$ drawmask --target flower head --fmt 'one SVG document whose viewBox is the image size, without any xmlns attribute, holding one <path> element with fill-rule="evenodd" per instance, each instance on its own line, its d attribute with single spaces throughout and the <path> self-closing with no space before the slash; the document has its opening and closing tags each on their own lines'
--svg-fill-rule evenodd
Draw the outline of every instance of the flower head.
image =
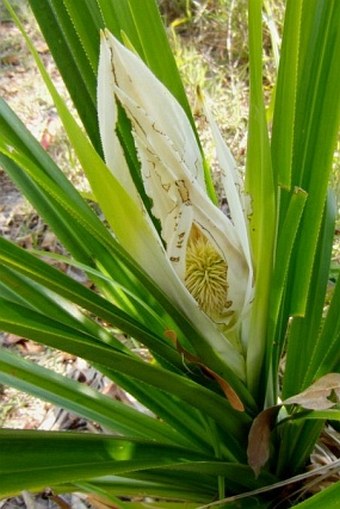
<svg viewBox="0 0 340 509">
<path fill-rule="evenodd" d="M 205 186 L 202 156 L 193 130 L 183 109 L 162 83 L 158 80 L 141 60 L 106 31 L 102 39 L 99 74 L 99 110 L 100 128 L 106 162 L 122 183 L 136 195 L 136 191 L 126 163 L 121 161 L 123 152 L 116 134 L 117 112 L 118 104 L 123 107 L 132 125 L 132 134 L 140 163 L 141 175 L 145 192 L 152 201 L 152 213 L 160 222 L 162 239 L 168 260 L 184 287 L 195 300 L 200 309 L 216 324 L 222 324 L 227 330 L 238 324 L 248 309 L 252 297 L 253 277 L 247 229 L 247 223 L 242 194 L 242 183 L 238 175 L 232 158 L 208 112 L 217 146 L 224 185 L 231 214 L 230 219 L 210 200 Z"/>
<path fill-rule="evenodd" d="M 227 317 L 231 313 L 229 309 L 233 303 L 228 298 L 228 266 L 226 261 L 209 240 L 194 224 L 189 237 L 186 251 L 185 286 L 196 300 L 203 311 L 216 322 L 220 321 Z"/>
</svg>

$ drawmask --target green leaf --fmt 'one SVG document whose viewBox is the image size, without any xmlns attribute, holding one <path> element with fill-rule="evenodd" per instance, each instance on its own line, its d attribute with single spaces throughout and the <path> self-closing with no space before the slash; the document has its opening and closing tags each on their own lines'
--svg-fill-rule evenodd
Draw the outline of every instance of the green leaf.
<svg viewBox="0 0 340 509">
<path fill-rule="evenodd" d="M 88 335 L 84 333 L 53 320 L 48 317 L 19 305 L 0 298 L 0 328 L 9 332 L 23 336 L 81 357 L 89 361 L 129 376 L 135 379 L 174 395 L 185 402 L 212 417 L 230 434 L 230 441 L 229 446 L 236 455 L 243 455 L 243 451 L 236 437 L 242 439 L 249 419 L 248 415 L 233 410 L 224 398 L 187 378 L 153 364 L 147 363 L 133 356 L 118 352 Z"/>
<path fill-rule="evenodd" d="M 56 491 L 63 493 L 71 491 L 78 491 L 98 494 L 108 501 L 114 502 L 115 506 L 120 507 L 121 499 L 119 501 L 113 500 L 117 497 L 127 496 L 128 497 L 138 497 L 142 494 L 148 493 L 152 497 L 157 498 L 156 508 L 158 508 L 158 504 L 165 509 L 168 503 L 172 509 L 171 501 L 178 504 L 178 509 L 182 508 L 184 500 L 186 506 L 196 499 L 193 509 L 197 508 L 197 502 L 209 502 L 215 497 L 216 493 L 215 487 L 212 479 L 202 475 L 199 478 L 195 475 L 184 472 L 177 473 L 173 472 L 166 472 L 160 475 L 158 469 L 154 473 L 148 472 L 148 477 L 144 474 L 137 472 L 130 475 L 124 475 L 117 476 L 111 475 L 96 479 L 90 482 L 83 482 L 72 485 L 67 485 L 63 484 L 58 486 Z M 145 509 L 145 502 L 142 502 L 143 508 L 139 509 Z M 131 502 L 127 502 L 127 507 L 129 507 Z"/>
<path fill-rule="evenodd" d="M 269 311 L 268 338 L 268 345 L 266 351 L 267 362 L 266 367 L 268 375 L 271 369 L 273 378 L 269 382 L 269 386 L 274 393 L 270 396 L 267 393 L 267 404 L 272 405 L 276 404 L 276 389 L 278 366 L 283 348 L 283 341 L 285 337 L 286 327 L 286 321 L 280 322 L 280 313 L 282 313 L 282 305 L 287 288 L 286 288 L 291 257 L 302 214 L 307 198 L 306 193 L 300 189 L 295 189 L 291 197 L 290 203 L 283 223 L 280 229 L 276 250 L 274 270 L 271 285 Z M 283 326 L 283 332 L 279 329 Z M 280 342 L 278 338 L 283 338 Z M 272 340 L 277 337 L 276 341 Z"/>
<path fill-rule="evenodd" d="M 282 394 L 285 399 L 303 390 L 319 377 L 327 373 L 339 370 L 339 329 L 338 324 L 339 296 L 335 299 L 331 314 L 328 320 L 326 316 L 327 328 L 326 335 L 322 334 L 322 327 L 325 297 L 328 280 L 329 262 L 331 253 L 334 228 L 334 206 L 331 199 L 325 208 L 324 221 L 320 236 L 311 283 L 311 290 L 309 295 L 305 317 L 294 317 L 289 327 L 287 342 L 287 354 Z M 281 437 L 281 445 L 278 464 L 281 471 L 288 467 L 294 473 L 307 462 L 313 447 L 323 427 L 323 422 L 310 422 L 299 422 L 296 427 L 287 426 Z"/>
<path fill-rule="evenodd" d="M 329 266 L 333 242 L 335 215 L 336 211 L 333 197 L 329 194 L 329 199 L 325 207 L 322 227 L 320 233 L 311 281 L 311 289 L 309 293 L 305 317 L 294 317 L 287 331 L 282 332 L 287 335 L 286 361 L 282 395 L 284 399 L 304 390 L 317 378 L 329 372 L 336 370 L 339 359 L 338 339 L 339 335 L 337 306 L 339 296 L 335 296 L 334 306 L 327 322 L 326 335 L 320 334 L 324 313 L 325 299 L 328 282 Z M 303 349 L 303 355 L 300 354 Z"/>
<path fill-rule="evenodd" d="M 0 238 L 0 262 L 9 267 L 34 280 L 38 283 L 87 310 L 117 327 L 149 347 L 174 366 L 182 367 L 180 355 L 170 343 L 163 338 L 158 336 L 151 330 L 138 321 L 132 318 L 111 303 L 56 269 L 37 259 L 23 250 L 13 245 L 4 239 Z M 95 332 L 101 337 L 120 350 L 124 350 L 120 342 L 114 342 L 114 338 L 108 339 L 104 332 L 99 332 L 99 328 L 92 325 L 90 329 L 91 333 Z M 51 316 L 57 321 L 66 325 L 70 325 L 70 318 L 65 322 L 62 312 L 59 317 L 58 304 L 54 312 L 52 309 Z M 18 291 L 28 293 L 23 279 Z M 87 324 L 86 333 L 89 329 L 89 322 L 80 315 L 79 321 Z M 72 321 L 71 326 L 84 330 L 80 323 Z M 10 273 L 4 272 L 4 278 L 9 282 Z M 44 313 L 44 305 L 42 301 L 40 310 Z M 15 279 L 13 284 L 15 289 Z M 31 291 L 35 290 L 31 287 Z"/>
<path fill-rule="evenodd" d="M 105 396 L 85 385 L 60 375 L 26 360 L 2 348 L 0 362 L 0 382 L 6 384 L 45 400 L 98 423 L 108 430 L 128 436 L 140 437 L 165 443 L 181 444 L 188 445 L 179 434 L 174 432 L 166 423 L 159 421 L 120 402 Z"/>
<path fill-rule="evenodd" d="M 69 34 L 75 38 L 70 44 L 73 51 L 77 51 L 77 53 L 82 49 L 85 53 L 95 76 L 97 71 L 98 61 L 99 29 L 103 27 L 103 18 L 100 10 L 96 4 L 92 4 L 88 1 L 83 2 L 81 10 L 79 7 L 73 0 L 63 0 L 64 8 L 62 15 L 58 17 L 63 21 L 69 16 L 69 17 L 74 29 L 74 34 L 70 27 L 67 31 L 67 38 Z M 58 2 L 52 1 L 54 8 L 56 8 Z M 76 61 L 79 59 L 76 55 Z M 78 40 L 74 37 L 78 36 Z"/>
<path fill-rule="evenodd" d="M 62 493 L 75 491 L 87 492 L 90 494 L 97 494 L 107 500 L 114 503 L 115 507 L 120 508 L 122 503 L 120 497 L 118 501 L 115 499 L 123 494 L 127 497 L 138 497 L 142 494 L 148 493 L 159 501 L 155 504 L 157 509 L 159 503 L 161 509 L 169 504 L 171 509 L 175 509 L 174 504 L 177 504 L 179 509 L 183 506 L 183 501 L 191 507 L 192 500 L 197 500 L 192 509 L 197 509 L 197 503 L 208 502 L 212 500 L 216 494 L 210 478 L 210 484 L 204 481 L 201 475 L 198 482 L 196 475 L 196 483 L 191 474 L 190 478 L 182 472 L 180 476 L 173 473 L 164 475 L 162 479 L 155 476 L 150 475 L 150 479 L 140 479 L 137 474 L 129 476 L 106 476 L 95 480 L 91 482 L 83 482 L 72 485 L 62 484 L 58 486 L 56 491 Z M 139 509 L 145 509 L 145 502 L 141 502 L 142 507 Z M 132 502 L 128 502 L 126 509 L 129 507 Z"/>
<path fill-rule="evenodd" d="M 265 330 L 267 322 L 268 302 L 268 295 L 271 282 L 274 239 L 276 223 L 276 193 L 273 180 L 270 149 L 263 94 L 262 75 L 262 25 L 261 0 L 249 1 L 249 40 L 250 62 L 250 103 L 248 137 L 246 179 L 246 191 L 250 194 L 252 211 L 250 217 L 250 235 L 252 243 L 253 259 L 255 276 L 255 297 L 253 302 L 249 328 L 252 332 L 247 353 L 247 380 L 253 394 L 257 394 L 260 374 L 265 350 Z"/>
<path fill-rule="evenodd" d="M 91 313 L 102 317 L 101 320 L 115 324 L 119 314 L 122 318 L 121 311 L 115 316 L 114 306 L 83 286 L 51 267 L 33 257 L 28 253 L 0 238 L 0 250 L 4 267 L 2 274 L 3 281 L 12 286 L 14 293 L 9 293 L 9 300 L 44 313 L 48 311 L 49 318 L 54 318 L 58 323 L 67 325 L 92 337 L 123 352 L 129 353 L 128 349 L 120 342 L 116 340 L 111 331 L 103 328 L 98 324 L 79 312 L 69 300 L 65 302 L 53 292 L 77 302 L 82 308 L 89 309 Z M 133 381 L 106 368 L 104 372 L 110 378 L 114 380 L 137 399 L 175 427 L 191 441 L 206 449 L 209 442 L 209 435 L 203 436 L 201 425 L 196 424 L 200 419 L 198 414 L 191 415 L 190 409 L 183 407 L 155 388 Z M 141 334 L 140 339 L 148 344 L 147 337 L 156 339 L 154 330 L 148 332 L 144 329 L 144 333 L 140 330 Z M 40 283 L 33 285 L 27 277 L 21 277 L 7 266 L 13 267 Z M 178 358 L 177 367 L 181 370 L 185 368 L 177 352 L 171 347 L 169 351 Z M 157 356 L 158 361 L 164 361 L 166 366 L 175 369 L 174 362 L 165 361 L 163 353 L 163 357 Z M 45 303 L 46 296 L 52 299 L 51 303 Z M 164 342 L 163 334 L 157 341 Z M 165 348 L 169 348 L 170 344 L 164 344 Z M 134 335 L 138 337 L 137 328 Z M 125 328 L 122 321 L 120 327 Z M 126 315 L 131 324 L 131 318 Z M 148 328 L 151 324 L 146 321 Z M 139 322 L 143 317 L 139 315 Z M 99 366 L 102 371 L 104 366 Z M 46 288 L 53 290 L 49 292 Z"/>
<path fill-rule="evenodd" d="M 81 42 L 75 29 L 74 21 L 71 17 L 65 2 L 47 0 L 42 3 L 37 0 L 30 0 L 29 3 L 37 20 L 51 52 L 70 94 L 85 128 L 96 150 L 101 154 L 101 145 L 98 127 L 96 109 L 96 52 L 98 58 L 99 40 L 99 26 L 94 30 L 87 30 L 87 34 L 91 39 L 91 43 L 85 46 L 84 41 Z M 87 5 L 83 3 L 82 8 L 77 10 L 89 26 L 93 29 L 93 23 Z M 97 11 L 97 4 L 93 3 Z M 88 58 L 90 53 L 92 61 Z"/>
<path fill-rule="evenodd" d="M 188 449 L 182 449 L 178 447 L 162 445 L 151 441 L 141 441 L 119 438 L 108 435 L 99 435 L 75 433 L 0 430 L 0 477 L 2 481 L 0 487 L 0 495 L 4 497 L 11 496 L 24 489 L 36 491 L 65 482 L 73 483 L 90 479 L 103 475 L 124 473 L 170 465 L 177 465 L 190 462 L 201 461 L 207 458 Z"/>
<path fill-rule="evenodd" d="M 296 474 L 305 468 L 306 464 L 308 464 L 316 443 L 324 426 L 325 422 L 318 419 L 311 420 L 307 419 L 297 421 L 293 420 L 285 423 L 280 431 L 281 440 L 279 449 L 276 454 L 276 472 L 279 477 L 289 477 Z"/>
<path fill-rule="evenodd" d="M 312 376 L 319 377 L 333 370 L 338 371 L 340 367 L 339 341 L 340 337 L 340 319 L 338 311 L 340 306 L 340 278 L 338 278 L 334 292 L 322 330 L 313 350 L 313 351 L 305 378 L 305 380 L 311 379 Z"/>
<path fill-rule="evenodd" d="M 3 136 L 3 148 L 9 154 L 6 139 L 17 155 L 21 162 L 25 161 L 26 168 L 29 172 L 24 172 L 16 163 L 7 157 L 0 154 L 0 160 L 11 177 L 49 224 L 55 231 L 58 237 L 77 259 L 91 266 L 95 264 L 113 277 L 115 281 L 127 287 L 130 291 L 137 292 L 141 299 L 147 303 L 151 303 L 155 310 L 161 317 L 165 313 L 159 308 L 158 301 L 164 301 L 165 295 L 161 296 L 151 281 L 128 256 L 126 252 L 118 244 L 53 162 L 38 143 L 4 102 L 0 100 L 0 126 Z M 103 289 L 112 297 L 117 298 L 117 293 L 109 282 L 103 280 L 103 278 L 94 277 L 95 284 Z M 165 307 L 170 311 L 171 305 L 167 298 Z M 137 279 L 143 282 L 143 286 L 136 284 Z M 94 273 L 91 269 L 88 273 L 91 277 Z M 170 319 L 167 327 L 171 327 Z M 137 276 L 131 277 L 131 272 Z M 126 304 L 126 294 L 123 300 Z"/>
<path fill-rule="evenodd" d="M 334 409 L 327 410 L 319 410 L 307 411 L 303 411 L 293 414 L 286 419 L 293 420 L 298 420 L 302 419 L 307 420 L 323 420 L 323 421 L 327 420 L 337 422 L 335 421 L 340 421 L 340 410 Z M 282 423 L 285 421 L 281 421 L 280 424 Z"/>
<path fill-rule="evenodd" d="M 320 509 L 321 507 L 325 508 L 334 509 L 340 509 L 340 483 L 339 481 L 323 489 L 321 492 L 320 492 L 309 498 L 303 502 L 294 506 L 299 509 Z"/>
<path fill-rule="evenodd" d="M 105 243 L 110 246 L 114 243 L 112 238 L 101 222 L 44 150 L 2 99 L 0 97 L 0 117 L 1 147 L 10 157 L 0 154 L 0 160 L 9 175 L 50 225 L 67 248 L 81 261 L 91 264 L 94 254 L 99 257 L 104 247 L 99 248 L 98 243 Z M 25 172 L 12 159 L 11 149 L 27 164 L 29 172 Z M 78 219 L 75 225 L 75 217 Z"/>
<path fill-rule="evenodd" d="M 285 14 L 284 26 L 279 68 L 275 93 L 275 104 L 272 131 L 271 149 L 275 183 L 290 191 L 292 173 L 294 141 L 295 119 L 296 101 L 298 77 L 298 69 L 300 53 L 301 21 L 303 0 L 296 0 L 293 2 L 287 2 Z"/>
<path fill-rule="evenodd" d="M 308 198 L 301 224 L 299 236 L 294 255 L 296 260 L 291 278 L 291 282 L 293 290 L 290 303 L 291 314 L 302 316 L 305 312 L 311 281 L 311 276 L 325 201 L 327 197 L 327 189 L 335 145 L 338 133 L 340 116 L 340 97 L 338 83 L 340 72 L 340 32 L 338 20 L 340 19 L 340 3 L 335 1 L 325 2 L 321 0 L 304 0 L 302 13 L 303 27 L 301 34 L 298 81 L 297 86 L 293 157 L 292 185 L 298 185 L 308 192 Z M 286 212 L 281 208 L 282 214 Z"/>
</svg>

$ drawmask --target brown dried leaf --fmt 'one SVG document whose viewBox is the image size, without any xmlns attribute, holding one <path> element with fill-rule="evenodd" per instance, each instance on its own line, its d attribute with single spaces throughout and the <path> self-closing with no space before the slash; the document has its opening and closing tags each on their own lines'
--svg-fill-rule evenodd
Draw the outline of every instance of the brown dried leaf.
<svg viewBox="0 0 340 509">
<path fill-rule="evenodd" d="M 225 379 L 221 377 L 216 373 L 205 366 L 201 365 L 204 370 L 217 381 L 229 402 L 234 409 L 241 412 L 245 410 L 244 406 L 237 394 L 231 386 Z"/>
<path fill-rule="evenodd" d="M 105 501 L 100 497 L 96 495 L 89 495 L 87 498 L 88 501 L 94 509 L 117 509 L 119 508 L 115 505 L 114 505 L 107 501 Z"/>
<path fill-rule="evenodd" d="M 340 401 L 340 373 L 329 373 L 318 380 L 305 390 L 299 394 L 287 399 L 282 403 L 286 405 L 291 404 L 297 404 L 306 409 L 317 410 L 322 410 L 331 408 Z"/>
<path fill-rule="evenodd" d="M 245 410 L 244 406 L 241 400 L 235 391 L 229 383 L 223 378 L 215 372 L 202 363 L 198 357 L 193 355 L 182 347 L 178 341 L 175 331 L 171 330 L 166 330 L 164 333 L 165 337 L 171 340 L 176 347 L 178 351 L 182 354 L 185 361 L 190 362 L 199 366 L 206 373 L 211 377 L 214 378 L 221 388 L 233 409 L 242 412 Z"/>
<path fill-rule="evenodd" d="M 275 424 L 277 415 L 282 405 L 278 405 L 269 408 L 261 412 L 254 420 L 251 427 L 248 438 L 248 444 L 247 453 L 249 466 L 253 469 L 256 477 L 259 475 L 261 468 L 265 465 L 269 458 L 270 450 L 270 434 Z"/>
</svg>

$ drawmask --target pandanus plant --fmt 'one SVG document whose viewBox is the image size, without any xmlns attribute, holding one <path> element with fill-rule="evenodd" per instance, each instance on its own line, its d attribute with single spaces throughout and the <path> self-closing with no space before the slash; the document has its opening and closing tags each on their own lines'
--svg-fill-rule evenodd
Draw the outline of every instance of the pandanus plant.
<svg viewBox="0 0 340 509">
<path fill-rule="evenodd" d="M 335 0 L 287 0 L 273 115 L 269 126 L 263 97 L 261 0 L 248 0 L 250 93 L 246 174 L 242 175 L 221 135 L 202 91 L 197 94 L 212 132 L 227 211 L 221 209 L 212 178 L 176 65 L 154 0 L 85 0 L 81 6 L 73 0 L 29 1 L 78 112 L 82 128 L 57 91 L 15 12 L 6 0 L 5 4 L 23 34 L 53 99 L 66 133 L 92 189 L 93 209 L 4 102 L 0 102 L 0 164 L 58 236 L 70 256 L 62 260 L 81 269 L 93 283 L 92 290 L 42 260 L 45 253 L 31 253 L 1 237 L 0 242 L 0 328 L 83 358 L 142 404 L 130 406 L 0 348 L 0 381 L 84 416 L 102 427 L 101 434 L 1 429 L 0 496 L 7 497 L 24 490 L 38 491 L 49 485 L 57 493 L 76 491 L 98 494 L 108 507 L 195 507 L 217 505 L 236 507 L 337 507 L 340 489 L 336 482 L 310 497 L 308 480 L 337 475 L 338 459 L 310 472 L 310 456 L 324 428 L 337 430 L 339 418 L 339 389 L 340 281 L 336 281 L 330 296 L 328 285 L 336 211 L 334 196 L 328 187 L 339 120 L 340 3 Z"/>
</svg>

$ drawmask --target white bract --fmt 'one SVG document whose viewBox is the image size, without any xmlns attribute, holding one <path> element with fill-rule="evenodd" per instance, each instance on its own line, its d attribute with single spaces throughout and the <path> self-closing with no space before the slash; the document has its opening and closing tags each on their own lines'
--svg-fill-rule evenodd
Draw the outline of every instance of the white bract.
<svg viewBox="0 0 340 509">
<path fill-rule="evenodd" d="M 180 105 L 167 89 L 152 73 L 139 57 L 124 46 L 107 31 L 102 33 L 98 81 L 98 107 L 100 131 L 106 163 L 117 179 L 139 206 L 155 236 L 159 236 L 149 218 L 132 179 L 117 132 L 118 104 L 123 108 L 131 123 L 133 137 L 141 168 L 141 175 L 145 191 L 152 201 L 152 215 L 160 221 L 162 242 L 158 237 L 158 244 L 165 244 L 164 255 L 171 270 L 167 272 L 148 270 L 161 288 L 169 292 L 169 277 L 172 278 L 174 291 L 172 296 L 191 320 L 197 320 L 199 310 L 201 324 L 208 335 L 215 329 L 215 337 L 221 337 L 221 331 L 225 334 L 224 341 L 227 345 L 228 331 L 238 330 L 243 318 L 247 315 L 252 297 L 253 275 L 248 236 L 246 215 L 244 211 L 242 181 L 239 177 L 233 159 L 208 111 L 206 111 L 216 143 L 223 183 L 230 212 L 230 218 L 211 202 L 206 190 L 201 152 L 188 118 Z M 224 351 L 229 356 L 231 351 L 229 347 Z"/>
</svg>

